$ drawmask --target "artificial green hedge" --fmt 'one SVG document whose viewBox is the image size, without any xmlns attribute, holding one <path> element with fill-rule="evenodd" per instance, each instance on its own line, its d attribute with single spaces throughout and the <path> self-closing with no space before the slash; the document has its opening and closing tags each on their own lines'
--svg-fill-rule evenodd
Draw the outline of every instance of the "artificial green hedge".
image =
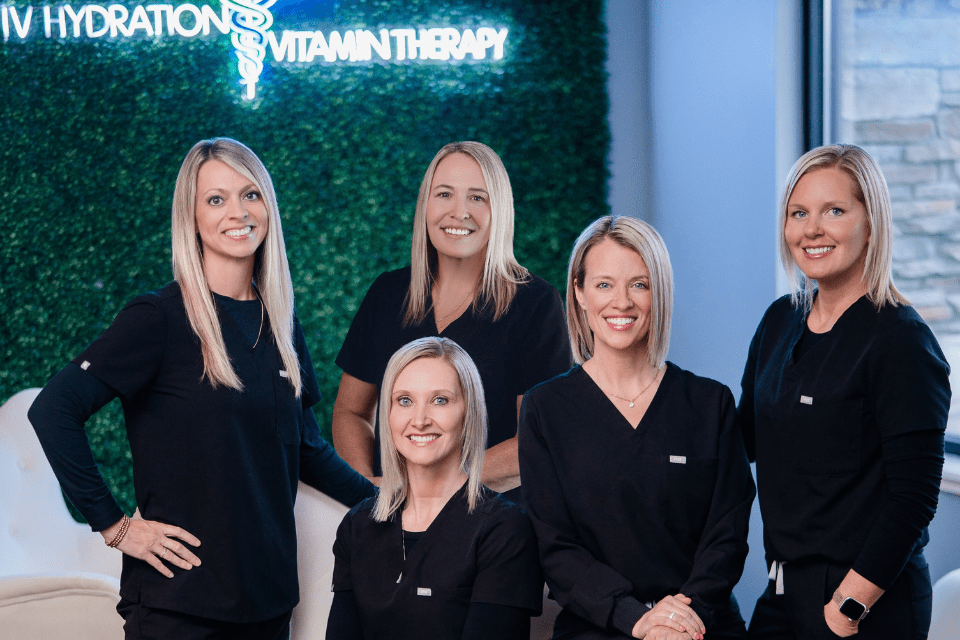
<svg viewBox="0 0 960 640">
<path fill-rule="evenodd" d="M 272 174 L 278 195 L 298 307 L 325 399 L 317 409 L 326 436 L 340 372 L 333 362 L 357 306 L 376 274 L 409 263 L 410 230 L 418 186 L 430 158 L 446 142 L 462 139 L 482 140 L 500 153 L 512 179 L 517 215 L 515 249 L 520 262 L 562 289 L 566 257 L 575 238 L 588 221 L 606 213 L 606 159 L 609 143 L 604 67 L 606 46 L 602 0 L 361 1 L 332 3 L 319 29 L 449 25 L 461 28 L 489 25 L 510 28 L 502 61 L 273 64 L 270 55 L 254 102 L 240 100 L 235 59 L 229 38 L 104 40 L 13 39 L 0 43 L 0 221 L 6 237 L 0 245 L 0 403 L 22 389 L 41 386 L 108 326 L 127 299 L 170 281 L 170 205 L 178 166 L 190 146 L 201 138 L 230 135 L 256 150 Z M 88 431 L 103 472 L 126 512 L 134 509 L 130 457 L 117 401 L 92 418 Z"/>
</svg>

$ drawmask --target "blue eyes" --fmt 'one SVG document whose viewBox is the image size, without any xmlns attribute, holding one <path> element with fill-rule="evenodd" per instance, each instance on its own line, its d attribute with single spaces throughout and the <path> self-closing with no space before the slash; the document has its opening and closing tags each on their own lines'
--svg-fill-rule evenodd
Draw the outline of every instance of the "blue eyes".
<svg viewBox="0 0 960 640">
<path fill-rule="evenodd" d="M 827 215 L 834 217 L 838 217 L 844 214 L 846 212 L 838 207 L 833 207 L 828 210 Z M 807 217 L 808 213 L 802 210 L 796 210 L 791 213 L 790 216 L 797 219 L 803 219 Z"/>
<path fill-rule="evenodd" d="M 407 396 L 400 396 L 396 401 L 399 406 L 404 407 L 409 407 L 413 405 L 413 402 L 411 398 Z M 431 400 L 432 403 L 439 406 L 443 406 L 449 403 L 449 399 L 443 396 L 437 396 Z"/>
<path fill-rule="evenodd" d="M 640 282 L 635 282 L 630 285 L 631 288 L 641 289 L 647 289 L 648 287 L 646 283 Z M 605 282 L 601 282 L 596 285 L 598 289 L 606 290 L 611 288 L 610 283 Z"/>
</svg>

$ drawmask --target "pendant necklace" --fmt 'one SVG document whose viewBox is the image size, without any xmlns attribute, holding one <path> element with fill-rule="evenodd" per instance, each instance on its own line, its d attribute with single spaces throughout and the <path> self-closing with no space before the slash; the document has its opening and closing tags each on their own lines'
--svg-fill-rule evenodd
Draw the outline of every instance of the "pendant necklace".
<svg viewBox="0 0 960 640">
<path fill-rule="evenodd" d="M 396 582 L 398 585 L 402 579 L 402 575 L 403 565 L 405 565 L 406 556 L 405 555 L 405 541 L 403 533 L 402 522 L 402 514 L 400 520 L 400 535 L 401 539 L 402 559 L 403 561 L 400 574 Z"/>
<path fill-rule="evenodd" d="M 254 287 L 254 291 L 256 295 L 258 300 L 260 301 L 261 311 L 260 328 L 259 326 L 257 338 L 252 348 L 255 349 L 260 339 L 263 325 L 264 317 L 264 305 L 259 293 L 256 287 Z"/>
<path fill-rule="evenodd" d="M 628 403 L 630 408 L 634 408 L 636 400 L 646 392 L 658 378 L 659 374 L 662 369 L 658 368 L 653 379 L 631 400 L 610 392 L 605 392 L 609 395 L 622 400 Z"/>
</svg>

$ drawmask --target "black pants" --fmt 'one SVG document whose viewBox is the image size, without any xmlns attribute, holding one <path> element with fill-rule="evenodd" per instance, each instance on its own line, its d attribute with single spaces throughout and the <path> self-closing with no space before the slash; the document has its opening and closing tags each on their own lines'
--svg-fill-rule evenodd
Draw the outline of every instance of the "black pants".
<svg viewBox="0 0 960 640">
<path fill-rule="evenodd" d="M 214 620 L 162 609 L 155 609 L 122 599 L 117 606 L 117 611 L 124 619 L 125 640 L 287 640 L 289 633 L 289 627 L 292 611 L 272 619 L 251 623 L 237 623 Z"/>
<path fill-rule="evenodd" d="M 758 601 L 748 629 L 748 637 L 752 640 L 831 640 L 838 637 L 826 625 L 823 609 L 850 568 L 826 562 L 812 563 L 786 563 L 783 567 L 784 595 L 775 595 L 775 583 L 772 579 Z M 857 640 L 926 640 L 930 625 L 932 604 L 932 589 L 928 567 L 922 552 L 918 551 L 911 558 L 893 585 L 882 595 L 859 625 L 859 632 L 853 637 Z"/>
</svg>

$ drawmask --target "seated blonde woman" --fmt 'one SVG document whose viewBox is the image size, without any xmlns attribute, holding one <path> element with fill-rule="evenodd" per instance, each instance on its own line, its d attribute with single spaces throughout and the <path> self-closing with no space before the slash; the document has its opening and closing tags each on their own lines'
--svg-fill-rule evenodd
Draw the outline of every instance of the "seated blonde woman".
<svg viewBox="0 0 960 640">
<path fill-rule="evenodd" d="M 338 531 L 335 546 L 334 599 L 327 628 L 327 640 L 349 640 L 361 638 L 428 638 L 432 640 L 496 638 L 514 640 L 529 637 L 529 617 L 538 614 L 542 603 L 542 583 L 533 528 L 523 510 L 480 484 L 486 440 L 486 412 L 483 388 L 477 369 L 465 351 L 449 339 L 430 337 L 413 341 L 396 352 L 387 365 L 379 407 L 380 439 L 384 473 L 379 496 L 365 500 L 346 515 Z"/>
<path fill-rule="evenodd" d="M 732 393 L 721 383 L 694 375 L 667 361 L 673 294 L 672 270 L 664 242 L 653 228 L 637 219 L 604 217 L 591 224 L 579 237 L 571 255 L 567 289 L 567 318 L 575 356 L 581 365 L 529 391 L 523 399 L 520 434 L 520 461 L 525 503 L 538 535 L 540 555 L 550 593 L 563 608 L 555 623 L 553 638 L 592 640 L 634 637 L 655 640 L 743 639 L 747 633 L 731 591 L 743 571 L 749 515 L 755 490 L 740 433 Z"/>
</svg>

